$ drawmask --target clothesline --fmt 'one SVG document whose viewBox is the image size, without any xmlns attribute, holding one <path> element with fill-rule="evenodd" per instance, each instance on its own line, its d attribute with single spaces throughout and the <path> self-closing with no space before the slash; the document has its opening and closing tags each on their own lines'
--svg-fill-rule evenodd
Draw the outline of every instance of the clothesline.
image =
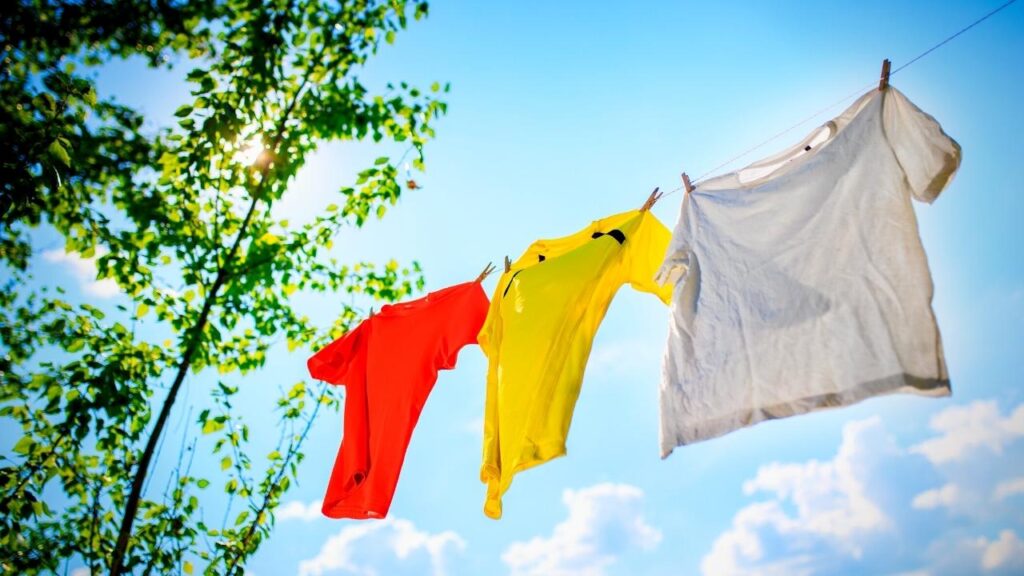
<svg viewBox="0 0 1024 576">
<path fill-rule="evenodd" d="M 830 137 L 842 141 L 842 154 L 822 153 L 812 169 L 762 175 L 757 184 L 792 193 L 755 195 L 740 207 L 721 200 L 744 187 L 728 187 L 725 195 L 691 198 L 695 205 L 716 205 L 694 226 L 693 211 L 684 208 L 672 233 L 648 210 L 659 197 L 657 188 L 641 208 L 599 219 L 571 235 L 531 243 L 512 271 L 510 258 L 489 300 L 480 283 L 495 268 L 489 264 L 474 281 L 443 288 L 416 300 L 386 306 L 308 359 L 310 377 L 346 388 L 342 440 L 327 485 L 321 512 L 331 518 L 386 519 L 415 427 L 440 370 L 454 369 L 461 349 L 477 343 L 488 360 L 483 408 L 480 480 L 487 485 L 483 512 L 493 520 L 502 517 L 502 499 L 519 473 L 566 455 L 569 429 L 597 331 L 617 291 L 624 285 L 654 295 L 671 308 L 659 387 L 659 440 L 662 459 L 680 446 L 711 439 L 766 421 L 852 404 L 894 392 L 941 398 L 952 393 L 932 301 L 932 282 L 911 199 L 930 203 L 945 189 L 960 166 L 961 148 L 934 119 L 895 89 L 886 89 L 890 77 L 1016 1 L 1009 1 L 894 70 L 886 59 L 881 77 L 699 176 L 697 182 L 861 93 L 863 104 L 842 115 Z M 694 188 L 684 173 L 683 184 L 665 195 Z"/>
<path fill-rule="evenodd" d="M 834 102 L 814 112 L 796 123 L 717 165 L 692 180 L 692 185 L 695 189 L 698 184 L 721 169 L 746 156 L 802 126 L 824 113 L 862 94 L 867 90 L 877 85 L 877 79 L 853 91 Z M 889 77 L 903 70 L 947 43 L 1016 2 L 1018 0 L 1009 0 L 916 56 L 890 72 Z M 681 185 L 662 194 L 661 199 L 686 189 L 685 186 Z"/>
</svg>

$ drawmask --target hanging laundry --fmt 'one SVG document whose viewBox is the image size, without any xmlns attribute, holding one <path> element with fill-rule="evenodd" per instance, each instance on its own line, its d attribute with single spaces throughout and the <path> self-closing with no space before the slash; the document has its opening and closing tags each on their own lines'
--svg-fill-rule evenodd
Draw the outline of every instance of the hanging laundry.
<svg viewBox="0 0 1024 576">
<path fill-rule="evenodd" d="M 950 388 L 939 332 L 931 305 L 933 286 L 910 198 L 931 203 L 950 181 L 959 165 L 962 151 L 933 118 L 919 109 L 894 87 L 865 94 L 840 116 L 822 126 L 793 148 L 737 171 L 702 183 L 684 199 L 670 248 L 657 280 L 676 284 L 660 394 L 662 456 L 667 457 L 676 446 L 711 438 L 766 420 L 855 403 L 869 397 L 891 393 L 948 396 Z"/>
<path fill-rule="evenodd" d="M 454 368 L 461 347 L 474 343 L 487 313 L 488 300 L 478 280 L 446 288 L 410 302 L 385 306 L 350 332 L 319 351 L 308 360 L 311 377 L 346 387 L 343 438 L 328 485 L 322 508 L 323 515 L 334 518 L 384 518 L 388 512 L 409 442 L 420 413 L 437 377 L 438 370 Z"/>
<path fill-rule="evenodd" d="M 484 441 L 481 480 L 488 485 L 484 513 L 495 519 L 501 516 L 501 499 L 516 473 L 565 454 L 565 443 L 593 338 L 617 289 L 626 282 L 638 290 L 653 293 L 667 303 L 671 287 L 658 285 L 652 280 L 670 240 L 669 230 L 647 211 L 631 211 L 596 221 L 583 230 L 564 238 L 536 241 L 499 280 L 478 342 L 489 359 L 484 424 Z"/>
</svg>

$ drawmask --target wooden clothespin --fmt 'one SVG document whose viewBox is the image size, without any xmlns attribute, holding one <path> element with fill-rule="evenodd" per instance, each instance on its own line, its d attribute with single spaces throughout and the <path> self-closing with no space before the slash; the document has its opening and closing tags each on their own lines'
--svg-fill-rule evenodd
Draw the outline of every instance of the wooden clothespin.
<svg viewBox="0 0 1024 576">
<path fill-rule="evenodd" d="M 687 174 L 684 171 L 681 176 L 685 193 L 688 195 L 694 190 L 694 188 Z"/>
<path fill-rule="evenodd" d="M 640 209 L 641 212 L 649 210 L 663 195 L 659 193 L 659 189 L 660 188 L 656 187 L 645 202 Z"/>
<path fill-rule="evenodd" d="M 883 60 L 878 90 L 881 91 L 885 90 L 889 85 L 890 72 L 891 66 L 891 62 L 888 58 Z"/>
<path fill-rule="evenodd" d="M 511 261 L 507 255 L 504 258 L 504 269 L 505 273 L 506 273 L 510 272 L 511 268 Z"/>
<path fill-rule="evenodd" d="M 490 274 L 496 269 L 490 261 L 487 265 L 474 281 L 478 283 L 483 281 Z"/>
</svg>

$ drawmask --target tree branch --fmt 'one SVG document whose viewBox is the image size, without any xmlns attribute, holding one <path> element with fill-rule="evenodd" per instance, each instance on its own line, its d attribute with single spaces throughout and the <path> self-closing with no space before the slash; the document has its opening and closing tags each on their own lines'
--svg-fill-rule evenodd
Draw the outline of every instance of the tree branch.
<svg viewBox="0 0 1024 576">
<path fill-rule="evenodd" d="M 227 567 L 226 575 L 232 574 L 260 523 L 260 516 L 266 512 L 269 507 L 271 500 L 283 477 L 291 461 L 295 456 L 308 434 L 322 404 L 328 393 L 327 383 L 323 383 L 321 392 L 317 399 L 317 403 L 300 436 L 291 446 L 279 469 L 278 473 L 265 494 L 262 502 L 238 547 L 238 551 Z"/>
<path fill-rule="evenodd" d="M 182 360 L 146 445 L 128 499 L 111 562 L 111 576 L 120 576 L 124 569 L 125 555 L 142 494 L 142 489 L 155 448 L 191 363 L 208 321 L 212 306 L 227 278 L 227 263 L 232 261 L 246 235 L 254 213 L 268 182 L 270 162 L 261 168 L 261 176 L 257 189 L 252 192 L 250 205 L 237 234 L 223 264 L 218 265 L 218 273 L 205 299 L 199 316 L 188 337 Z M 280 119 L 271 149 L 276 153 L 284 136 L 289 119 L 309 83 L 314 68 L 310 67 L 306 72 L 291 102 Z M 329 44 L 326 40 L 313 62 L 320 61 Z M 341 15 L 341 11 L 327 27 L 327 31 L 333 29 L 333 25 Z"/>
</svg>

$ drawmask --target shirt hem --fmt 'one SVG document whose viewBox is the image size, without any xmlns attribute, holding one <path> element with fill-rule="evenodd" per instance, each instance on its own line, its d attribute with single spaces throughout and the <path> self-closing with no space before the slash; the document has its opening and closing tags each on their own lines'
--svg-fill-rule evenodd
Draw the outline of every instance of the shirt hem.
<svg viewBox="0 0 1024 576">
<path fill-rule="evenodd" d="M 388 509 L 387 507 L 367 507 L 351 505 L 334 505 L 330 506 L 323 506 L 322 511 L 323 515 L 329 518 L 338 519 L 346 518 L 353 519 L 382 519 L 386 517 Z"/>
<path fill-rule="evenodd" d="M 761 422 L 851 405 L 875 396 L 902 393 L 931 397 L 942 397 L 952 395 L 949 378 L 925 378 L 903 373 L 893 376 L 862 383 L 840 392 L 809 396 L 770 406 L 738 411 L 726 416 L 700 422 L 686 426 L 675 434 L 673 438 L 664 440 L 661 449 L 661 459 L 667 458 L 676 447 L 711 439 Z"/>
<path fill-rule="evenodd" d="M 502 512 L 502 498 L 511 486 L 512 479 L 516 474 L 566 455 L 567 451 L 564 441 L 551 441 L 534 444 L 526 449 L 523 453 L 530 455 L 525 459 L 521 457 L 505 477 L 502 469 L 491 464 L 486 464 L 481 467 L 481 480 L 488 484 L 488 493 L 484 506 L 484 512 L 487 517 L 496 520 L 501 518 Z"/>
</svg>

